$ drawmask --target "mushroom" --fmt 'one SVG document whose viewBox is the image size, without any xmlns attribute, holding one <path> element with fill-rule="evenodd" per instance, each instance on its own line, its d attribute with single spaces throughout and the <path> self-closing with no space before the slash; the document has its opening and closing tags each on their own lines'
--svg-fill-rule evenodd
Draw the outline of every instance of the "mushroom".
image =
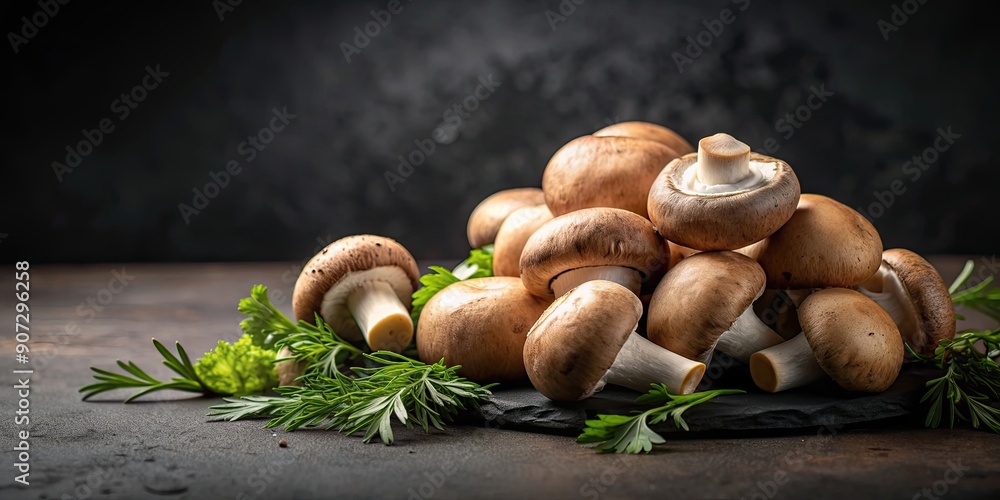
<svg viewBox="0 0 1000 500">
<path fill-rule="evenodd" d="M 750 360 L 751 374 L 756 385 L 765 391 L 776 392 L 809 384 L 828 375 L 843 388 L 852 391 L 883 392 L 896 380 L 903 361 L 903 344 L 898 330 L 889 315 L 877 304 L 857 291 L 843 288 L 830 288 L 815 292 L 804 300 L 798 311 L 802 332 L 791 340 L 753 354 Z"/>
<path fill-rule="evenodd" d="M 536 206 L 520 208 L 511 213 L 500 226 L 495 238 L 493 260 L 493 275 L 498 276 L 519 276 L 519 262 L 522 251 L 529 237 L 540 227 L 545 223 L 553 219 L 553 215 L 545 204 Z"/>
<path fill-rule="evenodd" d="M 670 263 L 668 268 L 672 268 L 683 259 L 701 251 L 682 246 L 670 241 L 667 241 L 670 251 Z"/>
<path fill-rule="evenodd" d="M 559 296 L 586 280 L 605 279 L 624 285 L 638 295 L 645 281 L 651 289 L 661 276 L 669 260 L 669 249 L 648 220 L 626 210 L 610 208 L 595 208 L 581 210 L 557 217 L 541 226 L 526 242 L 520 258 L 520 276 L 526 288 L 532 293 L 541 297 Z"/>
<path fill-rule="evenodd" d="M 415 261 L 408 251 L 396 241 L 386 237 L 371 235 L 358 235 L 346 237 L 331 243 L 305 265 L 296 283 L 293 293 L 293 310 L 297 319 L 312 322 L 316 312 L 343 338 L 349 341 L 365 340 L 372 350 L 388 350 L 401 353 L 413 337 L 413 326 L 409 312 L 413 292 L 418 286 L 419 272 Z"/>
<path fill-rule="evenodd" d="M 638 121 L 630 121 L 613 124 L 596 131 L 592 135 L 600 137 L 610 136 L 629 137 L 648 140 L 661 143 L 669 147 L 679 154 L 683 155 L 694 151 L 692 145 L 671 129 L 653 123 Z"/>
<path fill-rule="evenodd" d="M 301 384 L 295 380 L 304 374 L 306 366 L 305 362 L 297 362 L 293 359 L 294 355 L 287 346 L 283 346 L 278 352 L 276 356 L 276 360 L 280 360 L 275 365 L 275 369 L 278 374 L 278 386 L 296 386 Z"/>
<path fill-rule="evenodd" d="M 536 297 L 526 290 L 519 279 L 514 277 L 490 277 L 465 280 L 449 285 L 436 294 L 424 307 L 417 328 L 417 349 L 421 360 L 429 364 L 444 360 L 448 366 L 461 365 L 460 374 L 468 379 L 479 382 L 501 382 L 524 379 L 526 375 L 523 359 L 523 349 L 527 333 L 551 301 Z"/>
<path fill-rule="evenodd" d="M 767 326 L 755 315 L 752 304 L 764 292 L 765 274 L 755 261 L 737 253 L 723 251 L 698 253 L 684 259 L 668 272 L 657 286 L 650 302 L 646 329 L 649 340 L 679 355 L 708 364 L 715 348 L 747 364 L 752 353 L 782 343 L 784 339 Z"/>
<path fill-rule="evenodd" d="M 734 250 L 756 242 L 777 231 L 794 213 L 800 194 L 799 182 L 790 166 L 781 160 L 751 152 L 747 145 L 726 134 L 717 134 L 700 140 L 698 151 L 674 160 L 659 173 L 648 192 L 648 217 L 665 238 L 680 245 L 700 250 Z"/>
<path fill-rule="evenodd" d="M 954 306 L 947 286 L 941 276 L 930 263 L 917 254 L 909 250 L 899 248 L 883 251 L 880 269 L 859 287 L 859 291 L 873 300 L 889 313 L 907 343 L 919 354 L 932 354 L 940 339 L 954 337 L 956 326 Z"/>
<path fill-rule="evenodd" d="M 640 300 L 628 289 L 616 283 L 602 280 L 584 282 L 555 300 L 544 312 L 528 333 L 524 348 L 524 363 L 533 386 L 546 397 L 558 401 L 575 401 L 589 397 L 609 383 L 644 392 L 648 390 L 651 383 L 663 383 L 672 394 L 689 394 L 695 390 L 707 367 L 702 363 L 690 360 L 660 347 L 638 335 L 635 330 L 642 311 Z"/>
<path fill-rule="evenodd" d="M 763 240 L 739 251 L 759 262 L 767 275 L 767 287 L 779 289 L 803 289 L 829 287 L 854 287 L 871 278 L 880 267 L 882 252 L 882 243 L 877 231 L 864 217 L 852 209 L 828 197 L 812 194 L 803 194 L 791 219 L 777 231 Z M 798 304 L 804 296 L 803 292 L 789 295 Z"/>
<path fill-rule="evenodd" d="M 467 234 L 469 243 L 472 248 L 478 248 L 493 243 L 501 224 L 506 217 L 519 208 L 545 204 L 545 199 L 541 189 L 537 188 L 516 188 L 500 191 L 491 195 L 478 204 L 469 217 L 467 228 Z"/>
<path fill-rule="evenodd" d="M 625 209 L 647 218 L 646 200 L 650 186 L 664 166 L 679 155 L 675 150 L 658 142 L 628 137 L 599 137 L 588 135 L 572 140 L 556 152 L 549 161 L 543 174 L 542 185 L 546 203 L 554 216 L 559 216 L 582 208 L 605 207 Z"/>
</svg>

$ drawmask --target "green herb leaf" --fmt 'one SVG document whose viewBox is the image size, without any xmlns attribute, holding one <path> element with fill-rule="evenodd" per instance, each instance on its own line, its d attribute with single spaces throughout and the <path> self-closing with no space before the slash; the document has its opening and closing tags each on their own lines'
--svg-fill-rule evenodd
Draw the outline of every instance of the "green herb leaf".
<svg viewBox="0 0 1000 500">
<path fill-rule="evenodd" d="M 302 321 L 297 324 L 297 330 L 288 334 L 276 341 L 276 348 L 287 347 L 292 351 L 295 360 L 306 364 L 305 374 L 309 375 L 315 373 L 330 377 L 342 369 L 348 361 L 360 357 L 364 351 L 339 337 L 316 313 L 315 318 L 315 325 Z"/>
<path fill-rule="evenodd" d="M 252 288 L 251 296 L 243 299 L 239 302 L 238 309 L 241 313 L 249 316 L 240 323 L 241 330 L 247 335 L 251 337 L 254 344 L 269 349 L 273 349 L 277 341 L 292 333 L 300 331 L 299 325 L 291 320 L 273 305 L 269 300 L 266 286 L 258 284 Z"/>
<path fill-rule="evenodd" d="M 126 373 L 117 373 L 93 367 L 90 368 L 95 373 L 94 377 L 98 382 L 83 387 L 78 391 L 84 394 L 83 400 L 87 400 L 95 395 L 114 390 L 132 388 L 143 388 L 123 401 L 127 403 L 147 394 L 163 390 L 178 390 L 206 394 L 213 393 L 201 380 L 185 351 L 180 344 L 176 342 L 177 357 L 157 340 L 153 339 L 153 345 L 164 358 L 162 363 L 180 376 L 166 381 L 161 381 L 151 376 L 132 362 L 117 361 L 117 365 Z"/>
<path fill-rule="evenodd" d="M 957 308 L 962 307 L 979 312 L 996 321 L 1000 322 L 1000 288 L 991 286 L 994 280 L 992 276 L 988 277 L 971 287 L 959 290 L 963 286 L 971 279 L 974 264 L 970 259 L 965 265 L 962 271 L 948 290 L 952 295 L 952 301 Z M 966 319 L 962 316 L 958 315 L 958 319 Z"/>
<path fill-rule="evenodd" d="M 444 288 L 453 283 L 468 279 L 493 276 L 492 269 L 493 245 L 491 244 L 480 248 L 471 250 L 468 258 L 451 271 L 439 266 L 430 266 L 430 273 L 424 275 L 420 278 L 421 288 L 413 293 L 412 300 L 412 310 L 411 314 L 412 320 L 416 324 L 423 308 L 430 299 Z"/>
</svg>

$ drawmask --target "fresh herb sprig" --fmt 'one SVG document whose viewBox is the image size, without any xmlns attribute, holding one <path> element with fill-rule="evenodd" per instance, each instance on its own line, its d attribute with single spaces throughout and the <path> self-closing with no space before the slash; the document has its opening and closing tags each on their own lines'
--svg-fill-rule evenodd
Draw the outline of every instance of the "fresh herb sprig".
<svg viewBox="0 0 1000 500">
<path fill-rule="evenodd" d="M 452 270 L 437 266 L 430 266 L 430 273 L 421 276 L 420 281 L 423 287 L 413 292 L 411 319 L 416 323 L 424 306 L 435 295 L 450 284 L 464 280 L 476 278 L 493 276 L 492 265 L 494 246 L 490 244 L 470 251 L 469 257 Z"/>
<path fill-rule="evenodd" d="M 328 377 L 332 377 L 338 372 L 344 369 L 344 365 L 349 361 L 359 358 L 363 353 L 361 349 L 342 339 L 316 313 L 314 325 L 303 321 L 298 322 L 298 330 L 287 334 L 275 342 L 275 348 L 288 347 L 292 354 L 292 358 L 297 362 L 305 363 L 305 375 L 316 373 Z"/>
<path fill-rule="evenodd" d="M 965 265 L 962 271 L 949 288 L 953 303 L 957 307 L 962 307 L 979 312 L 1000 323 L 1000 288 L 990 286 L 995 279 L 991 276 L 970 287 L 959 291 L 962 286 L 966 285 L 971 277 L 975 265 L 970 259 Z M 965 319 L 963 315 L 957 314 L 958 319 Z"/>
<path fill-rule="evenodd" d="M 663 384 L 651 384 L 650 391 L 636 399 L 635 403 L 643 405 L 666 401 L 663 405 L 642 411 L 636 410 L 633 415 L 605 414 L 597 415 L 597 419 L 586 421 L 582 434 L 577 438 L 577 442 L 583 444 L 599 443 L 593 449 L 603 452 L 627 453 L 634 454 L 651 452 L 653 445 L 665 443 L 665 439 L 650 427 L 671 418 L 676 427 L 689 430 L 686 422 L 683 418 L 683 413 L 690 408 L 708 401 L 718 396 L 744 393 L 744 391 L 728 389 L 706 391 L 683 395 L 672 395 Z"/>
<path fill-rule="evenodd" d="M 371 368 L 352 368 L 358 379 L 335 371 L 333 378 L 321 375 L 305 378 L 302 388 L 279 388 L 280 397 L 262 397 L 226 398 L 226 404 L 211 407 L 211 419 L 232 421 L 250 418 L 270 418 L 265 427 L 283 427 L 289 431 L 304 427 L 334 428 L 348 434 L 363 432 L 363 442 L 370 442 L 376 435 L 384 444 L 392 444 L 394 437 L 392 427 L 393 419 L 409 428 L 416 426 L 429 433 L 430 427 L 440 429 L 460 411 L 476 406 L 490 395 L 489 386 L 481 386 L 457 375 L 458 366 L 446 367 L 443 361 L 430 365 L 390 352 L 380 351 L 373 354 L 364 354 L 365 358 L 379 366 Z"/>
<path fill-rule="evenodd" d="M 161 381 L 151 376 L 131 361 L 125 362 L 118 360 L 117 364 L 125 373 L 116 373 L 91 366 L 92 371 L 96 373 L 94 377 L 98 382 L 86 386 L 78 390 L 83 394 L 83 400 L 87 400 L 95 395 L 114 390 L 132 388 L 143 388 L 143 390 L 128 397 L 123 402 L 127 403 L 147 394 L 163 390 L 176 390 L 206 394 L 211 392 L 197 374 L 193 364 L 180 343 L 176 343 L 177 357 L 172 353 L 161 343 L 157 339 L 152 339 L 153 345 L 163 357 L 163 364 L 179 375 L 167 381 Z"/>
</svg>

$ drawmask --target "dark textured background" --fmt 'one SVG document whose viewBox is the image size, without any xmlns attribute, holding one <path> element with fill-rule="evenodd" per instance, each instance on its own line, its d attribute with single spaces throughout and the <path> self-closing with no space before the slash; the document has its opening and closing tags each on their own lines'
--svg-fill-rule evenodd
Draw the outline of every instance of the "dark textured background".
<svg viewBox="0 0 1000 500">
<path fill-rule="evenodd" d="M 885 41 L 876 23 L 891 16 L 893 2 L 840 2 L 836 5 L 755 0 L 680 74 L 671 57 L 725 8 L 740 8 L 731 1 L 586 1 L 553 30 L 545 10 L 558 11 L 560 2 L 403 2 L 403 10 L 348 64 L 339 48 L 388 1 L 262 3 L 246 0 L 220 21 L 211 2 L 128 4 L 70 2 L 15 54 L 4 45 L 8 130 L 4 135 L 0 256 L 46 261 L 302 260 L 323 243 L 352 233 L 371 232 L 398 238 L 420 258 L 455 257 L 465 252 L 465 220 L 479 199 L 502 188 L 539 184 L 546 161 L 564 142 L 616 121 L 643 119 L 668 125 L 692 141 L 717 131 L 732 133 L 760 151 L 769 136 L 778 139 L 778 155 L 796 168 L 804 191 L 831 195 L 854 207 L 868 207 L 898 179 L 907 190 L 873 220 L 888 246 L 907 246 L 926 253 L 959 252 L 993 253 L 1000 243 L 991 203 L 1000 178 L 992 146 L 998 133 L 994 22 L 977 4 L 929 0 Z M 106 116 L 117 128 L 60 183 L 50 165 Z M 244 170 L 187 225 L 177 207 L 234 158 Z M 113 100 L 142 80 L 145 66 L 158 64 L 170 75 L 123 122 L 109 109 Z M 299 115 L 251 164 L 236 151 L 240 142 L 266 125 L 275 106 Z M 962 137 L 917 180 L 901 170 L 904 162 L 933 143 L 938 127 L 950 126 Z M 392 192 L 383 177 L 417 141 L 434 135 L 440 142 L 429 159 Z M 442 127 L 444 111 L 474 92 L 479 76 L 491 75 L 502 84 L 457 128 Z M 836 93 L 786 140 L 775 122 L 802 104 L 815 84 Z M 21 30 L 21 17 L 40 10 L 34 1 L 3 7 L 3 33 Z"/>
</svg>

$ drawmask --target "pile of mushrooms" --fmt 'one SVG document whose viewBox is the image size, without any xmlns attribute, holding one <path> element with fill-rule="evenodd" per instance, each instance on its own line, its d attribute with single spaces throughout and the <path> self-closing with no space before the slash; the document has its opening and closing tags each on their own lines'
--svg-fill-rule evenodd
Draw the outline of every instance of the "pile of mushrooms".
<svg viewBox="0 0 1000 500">
<path fill-rule="evenodd" d="M 461 365 L 460 374 L 482 383 L 527 380 L 541 393 L 557 402 L 587 399 L 609 383 L 645 392 L 651 383 L 661 383 L 678 395 L 695 391 L 717 351 L 747 365 L 754 382 L 762 391 L 777 392 L 829 379 L 848 391 L 881 392 L 892 386 L 906 358 L 904 343 L 919 353 L 931 352 L 939 339 L 955 336 L 954 310 L 943 278 L 921 256 L 904 249 L 883 250 L 879 233 L 861 214 L 830 198 L 803 193 L 792 167 L 783 160 L 755 153 L 738 140 L 722 132 L 699 140 L 697 150 L 672 130 L 650 123 L 627 121 L 573 140 L 555 152 L 541 176 L 541 187 L 504 190 L 485 198 L 469 216 L 467 232 L 471 248 L 494 244 L 493 277 L 463 280 L 446 287 L 425 304 L 415 331 L 409 313 L 419 274 L 413 258 L 396 240 L 369 235 L 347 237 L 324 248 L 304 268 L 295 287 L 293 304 L 296 317 L 309 320 L 318 313 L 341 337 L 366 343 L 371 348 L 402 352 L 414 337 L 422 361 Z M 794 310 L 779 321 L 762 301 L 784 297 Z M 285 361 L 281 383 L 293 383 L 297 371 Z"/>
</svg>

